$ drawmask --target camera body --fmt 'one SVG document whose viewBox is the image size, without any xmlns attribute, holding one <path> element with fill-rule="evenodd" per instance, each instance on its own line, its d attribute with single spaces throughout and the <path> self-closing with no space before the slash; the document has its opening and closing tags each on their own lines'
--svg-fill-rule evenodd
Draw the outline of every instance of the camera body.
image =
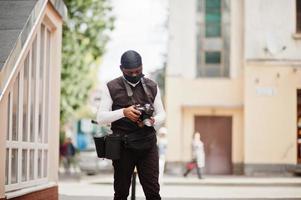
<svg viewBox="0 0 301 200">
<path fill-rule="evenodd" d="M 154 112 L 154 108 L 152 104 L 143 104 L 145 105 L 136 104 L 135 107 L 139 112 L 140 110 L 141 116 L 140 114 L 140 119 L 143 123 L 144 125 L 148 126 L 152 126 L 151 119 L 150 119 L 152 116 Z"/>
</svg>

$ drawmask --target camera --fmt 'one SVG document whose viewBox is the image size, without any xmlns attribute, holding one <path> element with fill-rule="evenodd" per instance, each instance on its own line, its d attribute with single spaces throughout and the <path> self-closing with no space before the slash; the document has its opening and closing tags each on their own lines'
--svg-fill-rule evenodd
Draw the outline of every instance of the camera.
<svg viewBox="0 0 301 200">
<path fill-rule="evenodd" d="M 135 106 L 135 110 L 136 109 L 141 112 L 140 119 L 143 123 L 144 125 L 148 126 L 152 126 L 151 120 L 150 119 L 152 116 L 154 111 L 154 107 L 150 104 L 143 104 L 145 105 L 136 104 Z"/>
</svg>

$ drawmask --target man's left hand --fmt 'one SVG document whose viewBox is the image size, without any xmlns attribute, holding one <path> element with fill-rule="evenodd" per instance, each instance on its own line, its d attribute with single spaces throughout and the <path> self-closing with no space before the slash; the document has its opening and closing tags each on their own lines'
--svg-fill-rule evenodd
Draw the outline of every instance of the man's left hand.
<svg viewBox="0 0 301 200">
<path fill-rule="evenodd" d="M 154 117 L 150 117 L 152 127 L 154 125 L 155 121 Z"/>
<path fill-rule="evenodd" d="M 144 123 L 139 119 L 137 121 L 138 126 L 140 127 L 144 127 Z M 154 126 L 155 121 L 154 117 L 150 117 L 149 119 L 150 119 L 151 126 Z"/>
</svg>

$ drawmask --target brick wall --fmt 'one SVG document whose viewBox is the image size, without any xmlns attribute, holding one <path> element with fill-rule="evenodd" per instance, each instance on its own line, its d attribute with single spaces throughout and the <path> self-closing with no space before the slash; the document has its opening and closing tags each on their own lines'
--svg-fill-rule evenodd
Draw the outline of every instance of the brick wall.
<svg viewBox="0 0 301 200">
<path fill-rule="evenodd" d="M 58 188 L 59 187 L 55 186 L 53 187 L 38 191 L 28 194 L 14 198 L 11 199 L 14 200 L 58 200 Z M 7 200 L 5 199 L 0 199 L 1 200 Z"/>
</svg>

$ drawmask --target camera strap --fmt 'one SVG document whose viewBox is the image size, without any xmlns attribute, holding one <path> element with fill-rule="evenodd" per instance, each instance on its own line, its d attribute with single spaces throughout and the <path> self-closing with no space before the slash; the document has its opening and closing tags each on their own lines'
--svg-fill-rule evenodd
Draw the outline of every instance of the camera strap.
<svg viewBox="0 0 301 200">
<path fill-rule="evenodd" d="M 130 98 L 133 104 L 136 104 L 136 102 L 133 97 L 133 92 L 130 86 L 125 79 L 123 79 L 124 85 L 125 85 L 128 97 Z M 142 79 L 140 80 L 142 84 L 143 89 L 147 97 L 148 102 L 151 104 L 152 104 L 151 99 L 151 97 L 148 89 L 145 83 L 144 78 L 140 78 Z"/>
<path fill-rule="evenodd" d="M 133 97 L 133 92 L 130 86 L 123 77 L 123 82 L 126 88 L 127 94 L 130 99 L 131 100 L 133 105 L 137 104 L 136 103 L 136 102 Z"/>
<path fill-rule="evenodd" d="M 152 104 L 151 99 L 151 97 L 148 89 L 145 83 L 144 78 L 141 78 L 141 82 L 145 93 L 147 97 L 148 102 L 151 104 Z"/>
</svg>

